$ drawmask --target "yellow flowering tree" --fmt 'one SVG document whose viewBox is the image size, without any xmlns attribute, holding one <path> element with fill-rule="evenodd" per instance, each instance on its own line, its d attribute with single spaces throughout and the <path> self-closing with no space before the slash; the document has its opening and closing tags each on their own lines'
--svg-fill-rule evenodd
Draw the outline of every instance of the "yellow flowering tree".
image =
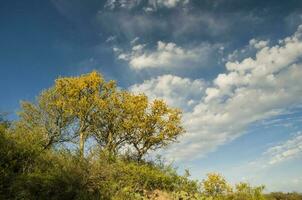
<svg viewBox="0 0 302 200">
<path fill-rule="evenodd" d="M 41 93 L 36 103 L 23 102 L 20 114 L 21 120 L 17 123 L 28 131 L 32 130 L 43 133 L 44 147 L 49 148 L 54 144 L 69 141 L 78 138 L 80 156 L 83 156 L 85 143 L 88 137 L 94 137 L 102 149 L 107 151 L 112 155 L 117 154 L 122 147 L 134 150 L 138 160 L 141 160 L 144 155 L 149 151 L 164 147 L 175 140 L 184 130 L 181 124 L 181 112 L 177 109 L 171 108 L 164 102 L 160 100 L 149 101 L 145 95 L 136 95 L 126 91 L 118 90 L 114 81 L 106 82 L 100 74 L 95 72 L 76 77 L 58 78 L 53 87 Z"/>
<path fill-rule="evenodd" d="M 21 102 L 21 112 L 19 112 L 20 120 L 17 122 L 16 127 L 18 129 L 29 134 L 32 133 L 32 134 L 39 133 L 42 138 L 41 144 L 44 149 L 48 149 L 54 144 L 70 141 L 73 136 L 69 132 L 69 128 L 72 124 L 73 118 L 70 114 L 66 113 L 63 109 L 56 104 L 58 97 L 55 92 L 53 88 L 41 92 L 43 93 L 37 98 L 37 103 L 25 102 L 27 101 Z"/>
<path fill-rule="evenodd" d="M 77 77 L 59 78 L 55 81 L 55 85 L 51 88 L 42 92 L 40 96 L 37 99 L 37 103 L 23 102 L 20 114 L 21 119 L 19 124 L 29 130 L 38 129 L 45 134 L 45 148 L 51 147 L 53 144 L 67 141 L 79 137 L 79 147 L 80 155 L 83 156 L 85 142 L 92 128 L 92 122 L 100 106 L 104 104 L 104 101 L 110 92 L 115 90 L 115 84 L 112 82 L 105 82 L 101 75 L 95 71 L 91 73 Z"/>
<path fill-rule="evenodd" d="M 111 155 L 116 155 L 119 149 L 124 146 L 130 134 L 131 134 L 127 128 L 127 115 L 125 109 L 128 105 L 127 97 L 130 93 L 123 91 L 116 91 L 112 92 L 104 98 L 101 104 L 99 104 L 98 111 L 93 119 L 93 127 L 92 134 L 102 149 Z"/>
<path fill-rule="evenodd" d="M 79 137 L 79 147 L 80 155 L 83 156 L 85 142 L 89 134 L 93 128 L 92 122 L 96 120 L 93 119 L 98 116 L 99 108 L 103 106 L 105 100 L 111 92 L 115 90 L 115 83 L 110 81 L 111 82 L 106 82 L 100 74 L 94 71 L 95 72 L 77 77 L 60 78 L 56 80 L 54 88 L 55 92 L 59 97 L 55 102 L 57 106 L 73 117 L 74 121 L 73 134 L 74 135 Z"/>
<path fill-rule="evenodd" d="M 208 175 L 207 173 L 207 178 L 202 181 L 202 186 L 205 196 L 214 198 L 215 199 L 220 199 L 226 195 L 231 193 L 232 192 L 232 188 L 231 187 L 227 182 L 224 177 L 217 173 L 209 173 Z"/>
<path fill-rule="evenodd" d="M 146 96 L 141 94 L 137 95 L 131 93 L 127 91 L 119 91 L 108 97 L 104 106 L 99 111 L 99 117 L 95 117 L 96 121 L 93 123 L 95 128 L 94 135 L 99 144 L 110 154 L 116 154 L 122 147 L 134 150 L 134 153 L 138 160 L 141 160 L 144 155 L 149 151 L 164 147 L 170 143 L 176 140 L 179 135 L 185 131 L 181 125 L 181 113 L 179 110 L 168 107 L 162 100 L 156 100 L 150 103 Z"/>
<path fill-rule="evenodd" d="M 178 109 L 170 108 L 164 101 L 160 100 L 154 100 L 153 102 L 149 102 L 147 97 L 144 95 L 129 95 L 128 97 L 127 104 L 125 104 L 125 109 L 127 114 L 126 121 L 123 126 L 127 127 L 129 134 L 128 141 L 130 145 L 134 148 L 136 157 L 139 162 L 145 154 L 150 151 L 165 147 L 172 142 L 175 142 L 177 138 L 180 134 L 184 133 L 184 129 L 181 125 L 181 113 Z"/>
</svg>

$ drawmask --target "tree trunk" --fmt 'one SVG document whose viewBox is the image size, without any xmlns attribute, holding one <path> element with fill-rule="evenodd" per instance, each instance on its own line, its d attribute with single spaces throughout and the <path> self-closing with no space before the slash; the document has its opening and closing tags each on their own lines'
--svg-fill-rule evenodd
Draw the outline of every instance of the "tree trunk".
<svg viewBox="0 0 302 200">
<path fill-rule="evenodd" d="M 84 149 L 85 137 L 83 132 L 81 132 L 79 136 L 80 136 L 79 143 L 79 147 L 80 157 L 83 158 L 84 156 Z"/>
<path fill-rule="evenodd" d="M 109 132 L 108 139 L 107 150 L 110 156 L 112 156 L 113 152 L 113 136 L 112 132 Z"/>
</svg>

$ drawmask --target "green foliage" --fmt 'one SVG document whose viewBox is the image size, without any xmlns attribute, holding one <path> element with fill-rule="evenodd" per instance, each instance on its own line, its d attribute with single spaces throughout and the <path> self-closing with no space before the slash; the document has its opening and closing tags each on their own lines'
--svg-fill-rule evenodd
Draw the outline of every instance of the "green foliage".
<svg viewBox="0 0 302 200">
<path fill-rule="evenodd" d="M 87 184 L 89 175 L 87 171 L 86 164 L 82 161 L 78 159 L 67 153 L 65 154 L 53 155 L 49 154 L 50 155 L 45 155 L 37 161 L 34 169 L 27 173 L 21 175 L 13 185 L 14 194 L 16 194 L 16 199 L 99 199 L 98 197 L 100 196 L 98 191 L 89 190 L 89 188 Z"/>
<path fill-rule="evenodd" d="M 0 131 L 0 197 L 5 197 L 8 195 L 12 194 L 12 186 L 16 181 L 18 177 L 25 173 L 29 171 L 34 164 L 34 159 L 38 154 L 38 150 L 35 145 L 31 145 L 30 141 L 33 141 L 27 138 L 29 142 L 21 141 L 17 139 L 19 138 L 9 134 L 7 131 Z"/>
<path fill-rule="evenodd" d="M 302 200 L 302 194 L 294 192 L 292 193 L 287 193 L 277 192 L 273 192 L 271 193 L 267 195 L 266 194 L 266 199 L 269 200 Z"/>
<path fill-rule="evenodd" d="M 167 191 L 178 191 L 197 192 L 198 188 L 196 182 L 190 180 L 185 176 L 181 176 L 177 175 L 176 171 L 170 166 L 160 166 L 154 163 L 148 163 L 142 162 L 138 163 L 134 161 L 126 160 L 122 158 L 117 158 L 113 161 L 109 162 L 104 159 L 95 159 L 90 165 L 94 167 L 91 170 L 92 183 L 95 184 L 93 187 L 103 191 L 102 199 L 106 199 L 112 196 L 116 198 L 122 194 L 126 195 L 134 195 L 138 198 L 140 196 L 144 196 L 148 192 L 156 190 Z"/>
<path fill-rule="evenodd" d="M 10 124 L 11 123 L 7 120 L 5 120 L 4 115 L 5 114 L 0 113 L 0 132 L 4 132 L 5 130 L 9 128 Z"/>
<path fill-rule="evenodd" d="M 97 142 L 102 150 L 107 150 L 109 156 L 114 155 L 121 154 L 120 149 L 127 148 L 136 156 L 139 161 L 149 152 L 166 146 L 172 142 L 176 141 L 177 137 L 184 132 L 181 122 L 181 112 L 177 109 L 171 108 L 164 102 L 160 100 L 149 101 L 144 94 L 136 95 L 126 91 L 118 90 L 114 81 L 106 82 L 100 73 L 94 72 L 76 77 L 68 77 L 58 78 L 55 82 L 54 86 L 42 92 L 34 103 L 28 102 L 21 103 L 20 119 L 16 125 L 28 132 L 39 132 L 42 136 L 41 143 L 45 149 L 51 148 L 58 144 L 69 142 L 74 142 L 78 143 L 78 149 L 81 156 L 84 157 L 85 144 L 88 138 L 94 138 Z"/>
<path fill-rule="evenodd" d="M 181 115 L 179 110 L 168 107 L 163 101 L 157 100 L 150 103 L 145 95 L 135 95 L 125 91 L 117 90 L 114 81 L 106 82 L 100 74 L 96 72 L 92 73 L 76 77 L 59 78 L 55 82 L 54 86 L 42 92 L 34 103 L 28 102 L 22 102 L 19 114 L 20 119 L 11 125 L 1 118 L 0 131 L 0 159 L 1 168 L 0 197 L 11 199 L 120 199 L 129 198 L 133 199 L 142 197 L 146 191 L 151 191 L 157 189 L 170 191 L 175 190 L 197 188 L 195 182 L 189 181 L 187 177 L 178 176 L 173 168 L 167 167 L 160 167 L 153 163 L 146 163 L 141 158 L 150 151 L 163 147 L 176 140 L 177 136 L 184 131 L 180 123 Z M 84 144 L 89 137 L 97 140 L 92 146 L 100 150 L 95 154 L 84 155 Z M 120 149 L 127 146 L 130 160 L 125 159 Z M 79 154 L 72 151 L 72 143 L 78 143 Z"/>
<path fill-rule="evenodd" d="M 264 186 L 258 186 L 254 187 L 252 186 L 248 183 L 244 183 L 242 182 L 238 184 L 237 183 L 233 189 L 229 183 L 228 185 L 228 183 L 224 177 L 217 173 L 209 173 L 206 179 L 202 181 L 203 196 L 205 196 L 203 198 L 214 200 L 265 200 L 264 193 L 263 195 Z"/>
<path fill-rule="evenodd" d="M 20 137 L 16 128 L 9 132 L 1 133 L 0 141 L 1 167 L 0 199 L 94 199 L 142 199 L 147 191 L 152 191 L 157 189 L 165 191 L 187 191 L 192 190 L 197 191 L 197 184 L 189 179 L 185 176 L 179 176 L 172 167 L 159 166 L 153 163 L 148 163 L 125 160 L 121 157 L 117 157 L 113 160 L 109 160 L 102 154 L 96 156 L 92 154 L 83 159 L 75 154 L 65 150 L 43 150 L 37 138 L 31 137 Z"/>
<path fill-rule="evenodd" d="M 160 100 L 149 101 L 144 94 L 136 95 L 118 89 L 113 81 L 105 82 L 101 75 L 95 72 L 77 77 L 57 79 L 53 87 L 42 92 L 35 103 L 23 102 L 19 120 L 11 124 L 0 115 L 0 199 L 23 200 L 71 200 L 129 200 L 163 199 L 168 200 L 273 200 L 296 200 L 301 199 L 301 195 L 296 193 L 289 194 L 275 193 L 263 196 L 263 186 L 254 187 L 246 183 L 239 183 L 233 189 L 220 174 L 211 173 L 200 183 L 196 181 L 190 180 L 188 171 L 183 175 L 179 175 L 171 165 L 167 165 L 160 160 L 147 162 L 142 157 L 151 151 L 162 148 L 175 141 L 180 134 L 184 132 L 181 122 L 181 111 L 171 108 L 164 102 Z M 94 139 L 90 144 L 92 150 L 84 153 L 84 146 L 87 138 Z M 72 148 L 74 144 L 78 145 L 79 153 Z"/>
<path fill-rule="evenodd" d="M 236 190 L 233 195 L 233 199 L 238 200 L 244 199 L 245 200 L 263 200 L 265 199 L 263 194 L 264 186 L 252 187 L 249 183 L 245 183 L 241 182 L 243 183 L 236 184 L 235 189 L 236 187 Z"/>
<path fill-rule="evenodd" d="M 231 193 L 232 190 L 230 186 L 227 182 L 224 177 L 217 173 L 210 173 L 208 174 L 207 175 L 207 179 L 203 180 L 202 183 L 203 191 L 205 195 L 209 197 L 213 197 L 214 199 L 218 199 Z"/>
</svg>

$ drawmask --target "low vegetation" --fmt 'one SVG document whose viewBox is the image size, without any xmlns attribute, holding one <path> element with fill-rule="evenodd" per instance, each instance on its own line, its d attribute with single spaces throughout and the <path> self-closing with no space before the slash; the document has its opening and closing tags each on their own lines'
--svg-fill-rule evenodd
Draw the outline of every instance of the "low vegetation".
<svg viewBox="0 0 302 200">
<path fill-rule="evenodd" d="M 178 174 L 173 166 L 165 164 L 160 159 L 146 160 L 145 156 L 152 151 L 163 148 L 176 141 L 179 135 L 184 134 L 184 130 L 181 124 L 181 112 L 177 109 L 170 107 L 160 100 L 149 101 L 144 94 L 137 95 L 118 89 L 113 81 L 106 82 L 99 73 L 93 72 L 79 77 L 63 78 L 57 79 L 54 86 L 42 92 L 37 98 L 36 102 L 22 102 L 18 120 L 10 122 L 1 117 L 0 122 L 0 199 L 53 200 L 59 199 L 91 200 L 156 199 L 168 199 L 223 200 L 231 199 L 236 200 L 279 200 L 283 199 L 292 200 L 302 199 L 301 195 L 297 193 L 284 194 L 280 193 L 263 194 L 264 186 L 252 186 L 247 183 L 240 183 L 234 186 L 229 185 L 222 175 L 214 173 L 208 174 L 207 178 L 200 182 L 190 179 L 188 170 L 183 176 Z"/>
</svg>

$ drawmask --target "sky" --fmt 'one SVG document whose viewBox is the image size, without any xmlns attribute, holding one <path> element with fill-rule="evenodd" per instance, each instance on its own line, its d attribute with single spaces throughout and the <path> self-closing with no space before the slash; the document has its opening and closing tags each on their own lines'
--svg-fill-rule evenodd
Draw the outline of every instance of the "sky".
<svg viewBox="0 0 302 200">
<path fill-rule="evenodd" d="M 301 0 L 117 0 L 26 0 L 0 0 L 0 112 L 8 112 L 9 119 L 16 119 L 20 100 L 33 101 L 42 90 L 51 86 L 57 77 L 78 75 L 96 70 L 102 73 L 107 80 L 115 79 L 119 87 L 137 93 L 145 92 L 151 99 L 159 98 L 164 99 L 169 105 L 183 109 L 183 124 L 187 133 L 179 138 L 179 142 L 158 153 L 168 160 L 173 160 L 180 173 L 185 169 L 190 169 L 192 178 L 202 180 L 208 172 L 220 172 L 231 182 L 248 181 L 253 184 L 265 184 L 268 191 L 302 191 L 302 4 Z"/>
</svg>

